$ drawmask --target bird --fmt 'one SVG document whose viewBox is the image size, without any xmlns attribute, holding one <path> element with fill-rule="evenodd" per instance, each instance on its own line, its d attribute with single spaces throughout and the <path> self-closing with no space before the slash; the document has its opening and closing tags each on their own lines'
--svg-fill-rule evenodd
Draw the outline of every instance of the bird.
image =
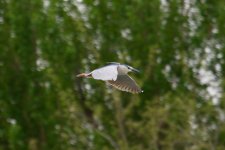
<svg viewBox="0 0 225 150">
<path fill-rule="evenodd" d="M 92 78 L 98 80 L 102 80 L 116 88 L 122 91 L 130 92 L 131 93 L 135 94 L 142 93 L 143 91 L 137 84 L 128 74 L 130 72 L 139 72 L 140 71 L 130 66 L 125 64 L 121 64 L 116 62 L 109 62 L 107 65 L 100 68 L 98 68 L 94 70 L 89 73 L 82 73 L 77 75 L 77 77 Z"/>
</svg>

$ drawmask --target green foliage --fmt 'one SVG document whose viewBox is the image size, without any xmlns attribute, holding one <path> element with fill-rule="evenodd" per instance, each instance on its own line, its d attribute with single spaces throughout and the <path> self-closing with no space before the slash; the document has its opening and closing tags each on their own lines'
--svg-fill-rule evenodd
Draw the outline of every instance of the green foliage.
<svg viewBox="0 0 225 150">
<path fill-rule="evenodd" d="M 211 1 L 207 0 L 198 1 L 194 0 L 184 1 L 173 0 L 169 1 L 163 0 L 140 1 L 136 0 L 111 1 L 89 0 L 1 0 L 0 7 L 0 150 L 17 150 L 24 149 L 35 150 L 39 149 L 50 150 L 70 150 L 74 149 L 105 150 L 175 150 L 204 150 L 208 149 L 219 150 L 225 149 L 225 95 L 224 91 L 225 85 L 225 65 L 224 61 L 225 51 L 225 4 L 224 0 Z M 135 80 L 143 87 L 144 93 L 135 95 L 113 89 L 101 82 L 90 79 L 82 79 L 76 78 L 76 73 L 87 72 L 112 61 L 129 64 L 141 70 L 141 74 L 135 75 Z"/>
</svg>

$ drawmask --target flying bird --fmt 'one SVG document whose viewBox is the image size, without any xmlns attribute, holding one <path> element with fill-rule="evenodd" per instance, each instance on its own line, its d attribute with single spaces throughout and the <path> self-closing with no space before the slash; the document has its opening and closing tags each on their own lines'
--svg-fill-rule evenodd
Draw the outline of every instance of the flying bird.
<svg viewBox="0 0 225 150">
<path fill-rule="evenodd" d="M 137 84 L 128 74 L 128 72 L 139 72 L 138 70 L 128 65 L 114 62 L 110 62 L 109 64 L 103 67 L 96 69 L 89 73 L 82 73 L 77 75 L 77 77 L 93 78 L 94 79 L 98 80 L 102 80 L 108 83 L 118 89 L 122 91 L 130 92 L 131 93 L 135 94 L 143 92 L 139 86 Z"/>
</svg>

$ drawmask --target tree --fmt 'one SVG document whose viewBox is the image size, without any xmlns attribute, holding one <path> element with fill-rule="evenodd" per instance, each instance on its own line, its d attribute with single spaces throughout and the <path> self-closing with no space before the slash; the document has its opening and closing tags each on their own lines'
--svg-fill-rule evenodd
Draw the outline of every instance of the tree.
<svg viewBox="0 0 225 150">
<path fill-rule="evenodd" d="M 154 0 L 150 1 L 126 1 L 54 0 L 21 1 L 11 0 L 0 0 L 0 7 L 0 126 L 0 149 L 82 149 L 119 149 L 123 150 L 130 149 L 136 150 L 143 149 L 176 149 L 180 150 L 211 149 L 221 150 L 225 148 L 224 104 L 225 72 L 224 60 L 225 52 L 224 40 L 225 28 L 225 4 L 224 0 L 210 1 L 198 1 L 194 0 L 184 1 L 173 0 L 169 1 Z M 105 85 L 101 82 L 89 79 L 76 79 L 76 74 L 90 71 L 112 61 L 126 63 L 139 69 L 143 72 L 134 77 L 144 90 L 144 94 L 134 95 L 119 91 Z"/>
</svg>

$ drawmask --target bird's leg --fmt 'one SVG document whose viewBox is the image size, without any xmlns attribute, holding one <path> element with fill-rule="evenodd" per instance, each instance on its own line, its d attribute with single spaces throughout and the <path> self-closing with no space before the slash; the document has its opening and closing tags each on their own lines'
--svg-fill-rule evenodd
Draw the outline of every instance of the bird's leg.
<svg viewBox="0 0 225 150">
<path fill-rule="evenodd" d="M 83 77 L 88 78 L 92 77 L 91 73 L 82 73 L 80 74 L 79 74 L 75 77 Z"/>
</svg>

